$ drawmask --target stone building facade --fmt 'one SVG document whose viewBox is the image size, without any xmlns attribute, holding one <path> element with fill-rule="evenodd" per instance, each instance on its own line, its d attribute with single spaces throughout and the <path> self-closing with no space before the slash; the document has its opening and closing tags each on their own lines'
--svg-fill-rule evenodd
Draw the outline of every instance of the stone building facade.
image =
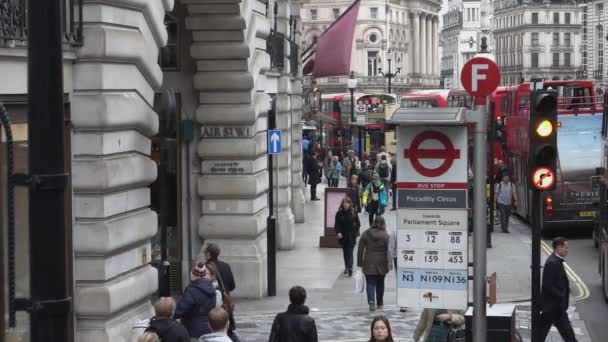
<svg viewBox="0 0 608 342">
<path fill-rule="evenodd" d="M 354 38 L 351 66 L 358 80 L 358 91 L 365 93 L 377 93 L 386 92 L 386 79 L 379 71 L 396 73 L 398 67 L 401 71 L 392 81 L 394 93 L 403 93 L 413 88 L 431 88 L 439 86 L 439 20 L 440 0 L 427 0 L 415 2 L 400 0 L 361 0 Z M 302 8 L 302 47 L 306 48 L 312 44 L 314 37 L 318 37 L 329 25 L 353 3 L 349 0 L 328 1 L 324 0 L 304 0 Z M 347 75 L 343 77 L 331 77 L 316 79 L 317 84 L 324 89 L 324 93 L 334 93 L 347 92 Z M 389 58 L 391 62 L 391 69 L 389 70 Z"/>
<path fill-rule="evenodd" d="M 178 98 L 176 165 L 172 197 L 176 219 L 169 232 L 172 289 L 177 294 L 189 281 L 189 271 L 194 261 L 201 259 L 201 246 L 210 240 L 222 246 L 222 258 L 231 264 L 238 284 L 234 296 L 256 298 L 266 295 L 267 275 L 266 218 L 268 214 L 268 180 L 266 135 L 268 110 L 275 109 L 278 128 L 282 130 L 282 153 L 277 159 L 275 207 L 278 211 L 278 248 L 294 248 L 294 222 L 304 222 L 304 196 L 301 173 L 301 130 L 302 86 L 298 48 L 300 23 L 298 2 L 291 0 L 86 0 L 73 2 L 82 7 L 82 18 L 75 19 L 82 28 L 82 36 L 64 47 L 64 80 L 67 114 L 68 154 L 71 158 L 71 193 L 66 214 L 71 216 L 75 342 L 129 341 L 134 322 L 152 316 L 150 299 L 157 294 L 158 275 L 151 263 L 158 253 L 158 215 L 154 204 L 162 195 L 155 190 L 158 175 L 157 138 L 159 119 L 155 109 L 155 96 L 163 89 L 174 89 Z M 0 99 L 11 112 L 18 149 L 17 171 L 27 172 L 27 39 L 25 35 L 0 41 L 0 74 L 14 82 L 0 82 Z M 29 290 L 27 200 L 25 193 L 17 192 L 17 296 L 27 296 Z M 19 314 L 17 331 L 27 340 L 27 317 Z M 1 167 L 0 194 L 6 192 L 5 169 Z M 5 217 L 6 203 L 0 199 L 0 217 Z M 0 166 L 5 164 L 4 144 L 1 144 Z M 0 221 L 4 235 L 6 221 Z M 4 294 L 7 284 L 1 284 Z"/>
<path fill-rule="evenodd" d="M 596 86 L 599 86 L 608 81 L 608 2 L 600 0 L 590 0 L 588 1 L 582 1 L 580 5 L 582 13 L 582 69 L 581 74 L 588 78 L 596 81 Z"/>
<path fill-rule="evenodd" d="M 494 9 L 493 30 L 496 49 L 496 60 L 502 72 L 501 85 L 512 85 L 535 78 L 552 79 L 575 79 L 581 67 L 582 32 L 581 8 L 575 2 L 567 0 L 547 0 L 543 1 L 527 0 L 521 2 L 514 0 L 501 0 L 494 2 Z"/>
</svg>

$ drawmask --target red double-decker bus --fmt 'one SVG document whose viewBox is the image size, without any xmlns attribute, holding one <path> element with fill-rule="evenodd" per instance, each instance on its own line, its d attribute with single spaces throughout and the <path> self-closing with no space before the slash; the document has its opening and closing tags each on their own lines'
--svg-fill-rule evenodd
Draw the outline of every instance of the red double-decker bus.
<svg viewBox="0 0 608 342">
<path fill-rule="evenodd" d="M 591 177 L 595 175 L 597 168 L 601 166 L 601 145 L 602 105 L 596 99 L 592 81 L 570 80 L 557 80 L 542 82 L 542 89 L 557 91 L 558 97 L 557 160 L 557 179 L 555 191 L 544 191 L 541 205 L 542 209 L 541 229 L 546 230 L 558 228 L 578 229 L 574 227 L 592 228 L 594 219 L 597 214 L 597 207 L 593 205 L 599 200 L 599 192 L 591 187 Z M 506 102 L 505 121 L 507 138 L 506 143 L 510 158 L 510 166 L 519 202 L 516 211 L 519 216 L 525 219 L 532 217 L 532 196 L 528 178 L 531 172 L 528 165 L 530 97 L 530 84 L 523 84 L 506 88 Z"/>
</svg>

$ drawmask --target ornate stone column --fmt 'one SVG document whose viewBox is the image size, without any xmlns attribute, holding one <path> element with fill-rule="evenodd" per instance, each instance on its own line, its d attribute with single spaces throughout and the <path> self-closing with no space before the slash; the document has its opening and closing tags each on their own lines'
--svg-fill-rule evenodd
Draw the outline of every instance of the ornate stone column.
<svg viewBox="0 0 608 342">
<path fill-rule="evenodd" d="M 165 12 L 172 11 L 173 0 L 115 0 L 111 2 L 101 1 L 85 1 L 83 5 L 84 45 L 78 49 L 72 77 L 74 92 L 71 97 L 73 133 L 72 139 L 73 229 L 74 268 L 74 301 L 76 341 L 101 342 L 126 341 L 135 322 L 153 316 L 149 298 L 157 292 L 157 270 L 149 265 L 151 258 L 151 239 L 157 232 L 157 214 L 150 210 L 150 184 L 157 178 L 157 164 L 150 159 L 152 137 L 158 132 L 158 118 L 153 108 L 155 90 L 161 87 L 163 74 L 157 62 L 159 48 L 167 43 L 167 34 L 164 24 Z"/>
<path fill-rule="evenodd" d="M 432 22 L 432 68 L 431 75 L 434 80 L 438 78 L 438 67 L 439 69 L 438 60 L 438 47 L 439 43 L 438 30 L 438 17 L 433 15 Z"/>
<path fill-rule="evenodd" d="M 429 46 L 427 39 L 427 18 L 426 14 L 422 14 L 422 16 L 420 24 L 421 28 L 420 37 L 421 44 L 420 51 L 420 75 L 426 75 L 427 71 L 428 46 Z"/>
<path fill-rule="evenodd" d="M 413 37 L 413 41 L 414 47 L 412 51 L 412 57 L 414 66 L 413 71 L 414 74 L 420 74 L 420 62 L 422 55 L 421 55 L 420 25 L 420 11 L 413 11 L 414 24 L 413 25 L 414 32 Z"/>
</svg>

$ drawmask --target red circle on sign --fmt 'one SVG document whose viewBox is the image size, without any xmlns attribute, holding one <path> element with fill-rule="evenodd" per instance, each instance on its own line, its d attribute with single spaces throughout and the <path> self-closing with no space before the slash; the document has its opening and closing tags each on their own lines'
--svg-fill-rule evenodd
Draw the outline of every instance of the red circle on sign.
<svg viewBox="0 0 608 342">
<path fill-rule="evenodd" d="M 412 166 L 417 172 L 426 177 L 437 177 L 442 175 L 449 170 L 455 159 L 460 159 L 460 151 L 455 149 L 449 137 L 442 133 L 437 131 L 423 131 L 413 138 L 409 149 L 404 150 L 404 156 L 406 159 L 410 159 Z M 444 149 L 419 149 L 420 145 L 427 140 L 437 140 L 443 145 Z M 443 161 L 437 168 L 430 168 L 423 166 L 419 159 L 443 159 Z"/>
<path fill-rule="evenodd" d="M 532 177 L 532 181 L 535 188 L 539 190 L 546 190 L 552 188 L 556 182 L 556 178 L 553 171 L 547 167 L 539 167 L 534 170 Z"/>
<path fill-rule="evenodd" d="M 489 96 L 494 92 L 500 83 L 501 76 L 499 68 L 495 62 L 485 57 L 475 57 L 466 62 L 461 71 L 461 81 L 466 91 L 473 96 L 479 97 L 482 96 Z"/>
</svg>

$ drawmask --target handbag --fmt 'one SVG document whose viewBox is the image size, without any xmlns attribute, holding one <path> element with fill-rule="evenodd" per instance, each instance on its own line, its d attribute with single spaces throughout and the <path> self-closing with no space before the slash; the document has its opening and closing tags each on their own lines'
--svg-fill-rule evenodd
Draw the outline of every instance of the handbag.
<svg viewBox="0 0 608 342">
<path fill-rule="evenodd" d="M 365 281 L 364 276 L 361 269 L 358 269 L 356 273 L 354 279 L 355 277 L 355 293 L 363 293 L 365 289 Z"/>
<path fill-rule="evenodd" d="M 444 323 L 440 323 L 442 324 L 433 324 L 426 342 L 449 342 L 448 337 L 449 339 L 450 329 L 448 325 Z"/>
<path fill-rule="evenodd" d="M 214 262 L 214 266 L 217 271 L 218 279 L 219 284 L 222 290 L 222 294 L 223 300 L 222 308 L 228 312 L 229 314 L 233 314 L 235 307 L 235 305 L 231 297 L 227 291 L 225 289 L 224 283 L 218 268 L 216 264 Z"/>
<path fill-rule="evenodd" d="M 465 342 L 466 340 L 466 331 L 463 329 L 459 330 L 451 330 L 449 334 L 449 338 L 448 341 L 451 342 Z"/>
</svg>

